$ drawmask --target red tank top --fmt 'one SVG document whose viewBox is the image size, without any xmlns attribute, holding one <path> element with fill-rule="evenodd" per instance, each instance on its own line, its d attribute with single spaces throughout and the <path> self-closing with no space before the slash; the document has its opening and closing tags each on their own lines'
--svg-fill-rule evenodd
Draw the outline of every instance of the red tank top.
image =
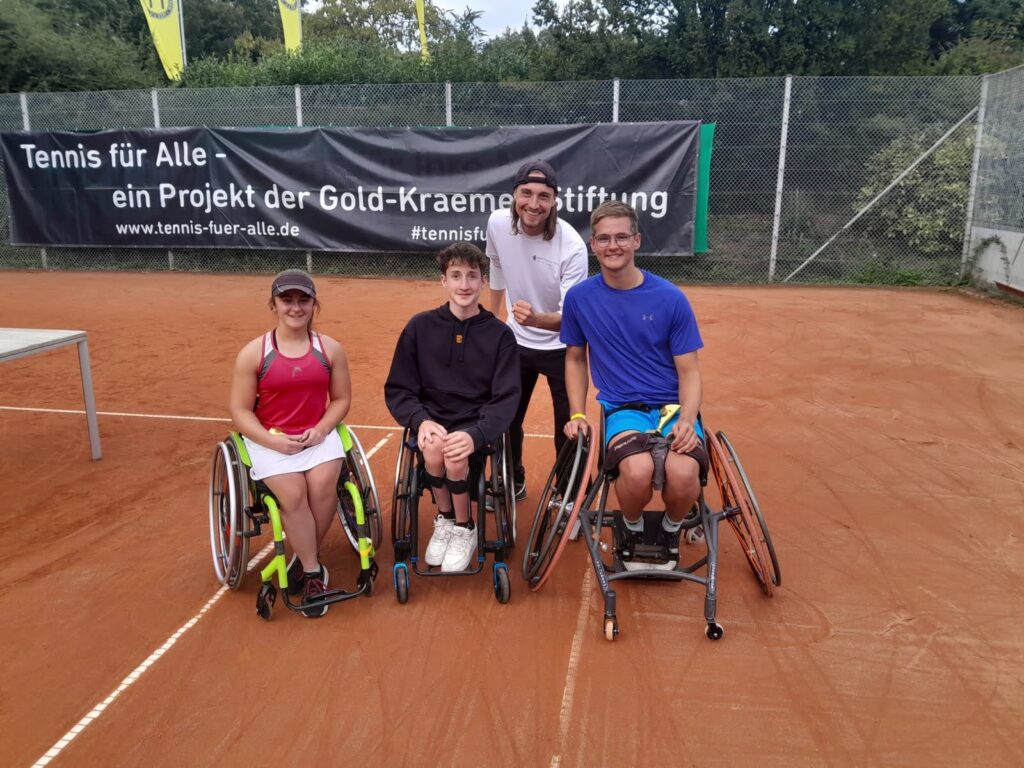
<svg viewBox="0 0 1024 768">
<path fill-rule="evenodd" d="M 254 411 L 261 424 L 267 429 L 275 428 L 287 434 L 297 435 L 316 425 L 325 413 L 330 386 L 331 364 L 327 357 L 318 334 L 310 332 L 310 345 L 306 353 L 298 358 L 286 357 L 277 348 L 274 332 L 269 332 L 264 336 L 259 369 L 257 375 L 257 399 Z"/>
</svg>

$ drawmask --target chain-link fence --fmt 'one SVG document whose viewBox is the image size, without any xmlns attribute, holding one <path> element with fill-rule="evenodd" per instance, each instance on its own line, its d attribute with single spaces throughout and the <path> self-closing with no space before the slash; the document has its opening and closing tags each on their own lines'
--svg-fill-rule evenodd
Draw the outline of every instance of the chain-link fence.
<svg viewBox="0 0 1024 768">
<path fill-rule="evenodd" d="M 964 247 L 965 270 L 973 270 L 976 277 L 986 282 L 1001 283 L 1024 293 L 1024 163 L 1024 66 L 998 74 L 986 76 L 983 88 L 980 137 L 978 148 L 970 232 Z"/>
<path fill-rule="evenodd" d="M 88 93 L 0 94 L 0 130 L 93 130 L 155 126 L 482 126 L 697 119 L 717 124 L 711 176 L 707 253 L 684 257 L 640 257 L 642 265 L 676 281 L 759 282 L 763 281 L 948 284 L 959 279 L 981 77 L 876 77 L 870 78 L 794 77 L 745 79 L 359 85 L 197 89 Z M 0 245 L 0 268 L 103 269 L 169 269 L 203 271 L 270 271 L 290 266 L 307 266 L 320 273 L 403 275 L 419 273 L 430 260 L 429 254 L 293 252 L 195 250 L 28 248 Z M 6 215 L 0 225 L 3 244 L 10 238 Z M 0 210 L 8 211 L 5 189 L 1 193 Z"/>
</svg>

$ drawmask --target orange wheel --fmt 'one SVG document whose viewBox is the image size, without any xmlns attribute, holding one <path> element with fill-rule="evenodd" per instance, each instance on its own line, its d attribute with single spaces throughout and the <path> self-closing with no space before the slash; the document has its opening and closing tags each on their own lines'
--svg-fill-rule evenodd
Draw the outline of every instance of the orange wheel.
<svg viewBox="0 0 1024 768">
<path fill-rule="evenodd" d="M 763 514 L 752 487 L 736 451 L 723 431 L 718 431 L 717 436 L 728 456 L 734 472 L 740 483 L 742 493 L 744 493 L 758 525 L 757 529 L 762 545 L 770 560 L 772 568 L 772 581 L 775 586 L 781 586 L 781 572 L 777 555 Z"/>
<path fill-rule="evenodd" d="M 752 570 L 765 594 L 771 596 L 775 574 L 772 569 L 754 512 L 744 485 L 739 482 L 734 464 L 718 435 L 706 429 L 706 437 L 711 468 L 720 493 L 723 509 L 727 514 L 727 519 L 737 536 Z"/>
</svg>

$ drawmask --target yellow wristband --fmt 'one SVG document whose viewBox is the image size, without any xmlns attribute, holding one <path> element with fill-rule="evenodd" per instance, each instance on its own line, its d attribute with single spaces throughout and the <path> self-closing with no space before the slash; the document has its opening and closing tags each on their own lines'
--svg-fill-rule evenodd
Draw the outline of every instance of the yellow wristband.
<svg viewBox="0 0 1024 768">
<path fill-rule="evenodd" d="M 582 413 L 576 413 L 571 416 L 571 420 L 581 419 L 586 420 L 586 414 Z"/>
</svg>

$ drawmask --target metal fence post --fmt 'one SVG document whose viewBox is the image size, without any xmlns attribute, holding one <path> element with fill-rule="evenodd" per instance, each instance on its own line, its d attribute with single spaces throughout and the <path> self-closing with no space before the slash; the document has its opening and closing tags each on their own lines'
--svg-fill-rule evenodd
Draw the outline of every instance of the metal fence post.
<svg viewBox="0 0 1024 768">
<path fill-rule="evenodd" d="M 27 131 L 31 131 L 31 125 L 28 108 L 27 95 L 25 92 L 21 92 L 19 95 L 23 124 L 23 130 Z"/>
<path fill-rule="evenodd" d="M 302 109 L 301 86 L 297 83 L 294 88 L 295 107 L 296 117 L 296 127 L 303 127 L 303 113 Z"/>
<path fill-rule="evenodd" d="M 781 123 L 780 141 L 775 202 L 769 267 L 767 281 L 773 282 L 776 269 L 783 197 L 786 154 L 787 150 L 788 132 L 791 97 L 792 75 L 787 75 L 785 81 L 784 100 Z"/>
<path fill-rule="evenodd" d="M 616 77 L 613 82 L 612 118 L 611 123 L 619 123 L 620 92 L 620 79 Z"/>
<path fill-rule="evenodd" d="M 452 106 L 452 90 L 450 81 L 445 81 L 445 99 L 446 121 L 446 126 L 451 127 L 453 126 Z"/>
<path fill-rule="evenodd" d="M 158 93 L 155 88 L 151 90 L 151 100 L 153 116 L 153 123 L 154 127 L 159 129 L 161 127 L 158 98 Z"/>
<path fill-rule="evenodd" d="M 977 183 L 984 129 L 989 81 L 989 75 L 983 75 L 982 82 L 971 170 L 966 209 L 966 218 L 961 263 L 957 279 L 962 281 L 966 275 L 970 254 Z"/>
<path fill-rule="evenodd" d="M 29 113 L 27 95 L 25 92 L 19 92 L 19 98 L 22 115 L 23 126 L 23 130 L 27 131 L 31 131 L 31 123 Z M 41 247 L 40 252 L 41 268 L 45 270 L 48 266 L 47 252 L 45 247 Z"/>
</svg>

